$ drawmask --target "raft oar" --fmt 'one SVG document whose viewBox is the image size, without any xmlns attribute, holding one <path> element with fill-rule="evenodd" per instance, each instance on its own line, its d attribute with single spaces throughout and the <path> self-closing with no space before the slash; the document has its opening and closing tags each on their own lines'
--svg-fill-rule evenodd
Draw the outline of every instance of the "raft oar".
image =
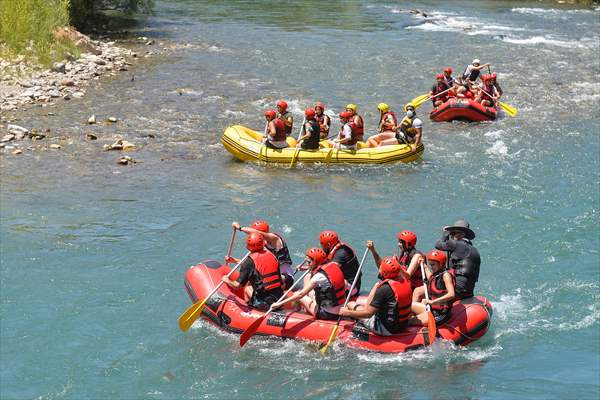
<svg viewBox="0 0 600 400">
<path fill-rule="evenodd" d="M 355 276 L 349 292 L 342 307 L 346 307 L 347 304 L 351 296 L 359 276 L 367 254 L 370 249 L 367 247 L 361 260 L 359 267 Z M 325 354 L 328 348 L 335 338 L 337 333 L 342 316 L 339 316 L 335 326 L 331 333 L 327 342 L 323 348 L 319 351 L 323 354 Z"/>
<path fill-rule="evenodd" d="M 179 318 L 179 326 L 182 331 L 187 331 L 192 325 L 202 312 L 208 299 L 219 289 L 224 282 L 222 280 L 206 297 L 206 298 L 191 305 Z M 231 270 L 226 276 L 229 277 L 241 264 L 250 254 L 249 251 Z"/>
<path fill-rule="evenodd" d="M 305 125 L 306 119 L 304 118 L 302 122 L 302 125 L 300 130 L 298 134 L 297 141 L 297 145 L 301 144 L 300 143 L 300 138 L 305 130 Z M 292 168 L 301 148 L 302 147 L 298 147 L 295 151 L 289 166 L 290 170 Z"/>
<path fill-rule="evenodd" d="M 427 101 L 447 92 L 451 90 L 452 88 L 451 86 L 451 88 L 432 96 L 430 96 L 427 94 L 422 95 L 415 98 L 410 102 L 415 108 L 416 109 L 421 106 L 421 105 Z"/>
<path fill-rule="evenodd" d="M 241 334 L 239 343 L 242 348 L 246 343 L 256 332 L 266 317 L 274 310 L 271 306 L 262 316 L 257 319 Z M 289 294 L 289 292 L 310 272 L 310 268 L 302 275 L 300 279 L 296 280 L 292 286 L 287 290 L 281 298 L 276 301 L 278 302 L 282 300 Z M 303 265 L 306 263 L 304 261 L 296 270 L 295 272 Z"/>
<path fill-rule="evenodd" d="M 436 337 L 437 331 L 435 319 L 431 311 L 431 307 L 428 303 L 426 306 L 428 321 L 428 329 L 429 343 L 430 345 L 434 343 Z M 423 261 L 420 264 L 422 278 L 424 283 L 423 286 L 425 294 L 425 299 L 429 300 L 427 285 L 427 280 L 423 265 Z"/>
<path fill-rule="evenodd" d="M 234 227 L 231 238 L 230 243 L 227 254 L 225 261 L 227 263 L 229 262 L 227 261 L 231 255 L 231 253 L 237 230 Z"/>
<path fill-rule="evenodd" d="M 497 100 L 497 102 L 502 109 L 511 117 L 515 117 L 518 113 L 518 109 L 506 103 Z M 490 97 L 494 97 L 493 96 L 481 88 L 480 90 L 486 94 Z"/>
</svg>

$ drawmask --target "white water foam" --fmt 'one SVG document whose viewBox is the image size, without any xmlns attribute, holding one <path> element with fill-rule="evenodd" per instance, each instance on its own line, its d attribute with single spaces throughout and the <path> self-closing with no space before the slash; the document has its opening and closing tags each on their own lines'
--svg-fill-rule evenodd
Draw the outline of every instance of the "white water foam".
<svg viewBox="0 0 600 400">
<path fill-rule="evenodd" d="M 527 45 L 534 45 L 541 44 L 567 48 L 597 48 L 598 44 L 597 40 L 590 38 L 583 38 L 579 40 L 564 40 L 556 39 L 549 35 L 544 36 L 534 36 L 526 38 L 518 38 L 507 36 L 501 37 L 500 40 L 509 43 Z"/>
<path fill-rule="evenodd" d="M 567 18 L 564 14 L 591 14 L 599 10 L 596 7 L 594 10 L 578 9 L 567 10 L 555 9 L 533 8 L 513 8 L 511 11 L 516 13 L 541 16 L 548 17 L 555 17 Z"/>
<path fill-rule="evenodd" d="M 508 155 L 508 148 L 505 143 L 501 140 L 497 140 L 490 148 L 486 149 L 486 154 L 491 154 L 489 155 L 503 157 Z"/>
<path fill-rule="evenodd" d="M 504 130 L 499 129 L 501 130 L 496 130 L 487 132 L 483 135 L 487 137 L 488 137 L 492 139 L 500 139 L 504 133 Z"/>
</svg>

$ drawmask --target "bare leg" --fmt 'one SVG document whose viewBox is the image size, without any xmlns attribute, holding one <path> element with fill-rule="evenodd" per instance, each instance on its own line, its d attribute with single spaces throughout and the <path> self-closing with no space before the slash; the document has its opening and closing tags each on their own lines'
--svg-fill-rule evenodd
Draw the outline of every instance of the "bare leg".
<svg viewBox="0 0 600 400">
<path fill-rule="evenodd" d="M 421 286 L 414 289 L 412 299 L 413 303 L 418 302 L 420 302 L 424 296 L 424 288 Z"/>
<path fill-rule="evenodd" d="M 253 293 L 253 289 L 251 285 L 247 285 L 244 289 L 244 300 L 247 302 L 249 302 L 251 298 Z"/>
<path fill-rule="evenodd" d="M 316 309 L 317 305 L 315 301 L 311 298 L 309 296 L 305 296 L 299 300 L 302 307 L 305 311 L 307 313 L 313 316 L 317 315 L 316 314 Z"/>
</svg>

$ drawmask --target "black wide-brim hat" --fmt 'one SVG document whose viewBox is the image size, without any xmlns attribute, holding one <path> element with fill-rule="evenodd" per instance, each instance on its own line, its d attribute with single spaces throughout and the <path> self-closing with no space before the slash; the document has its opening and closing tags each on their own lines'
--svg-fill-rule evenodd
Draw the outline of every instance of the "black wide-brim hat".
<svg viewBox="0 0 600 400">
<path fill-rule="evenodd" d="M 444 227 L 444 231 L 453 232 L 457 232 L 455 231 L 461 232 L 464 234 L 467 239 L 471 240 L 475 238 L 475 232 L 470 229 L 469 224 L 466 220 L 457 220 L 454 224 L 454 225 Z"/>
</svg>

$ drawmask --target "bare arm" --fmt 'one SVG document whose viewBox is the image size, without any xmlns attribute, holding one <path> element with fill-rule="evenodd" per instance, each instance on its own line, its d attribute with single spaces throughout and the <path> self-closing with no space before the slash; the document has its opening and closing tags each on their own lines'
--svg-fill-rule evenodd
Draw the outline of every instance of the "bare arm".
<svg viewBox="0 0 600 400">
<path fill-rule="evenodd" d="M 372 241 L 368 241 L 367 240 L 366 245 L 369 249 L 374 259 L 377 270 L 378 269 L 380 264 L 381 264 L 381 259 L 376 249 L 375 250 L 374 242 Z"/>
<path fill-rule="evenodd" d="M 316 285 L 312 282 L 310 280 L 306 286 L 300 291 L 296 292 L 292 296 L 285 299 L 272 304 L 271 308 L 275 309 L 280 307 L 288 303 L 299 299 L 303 297 L 309 293 L 310 291 L 314 289 Z"/>
</svg>

